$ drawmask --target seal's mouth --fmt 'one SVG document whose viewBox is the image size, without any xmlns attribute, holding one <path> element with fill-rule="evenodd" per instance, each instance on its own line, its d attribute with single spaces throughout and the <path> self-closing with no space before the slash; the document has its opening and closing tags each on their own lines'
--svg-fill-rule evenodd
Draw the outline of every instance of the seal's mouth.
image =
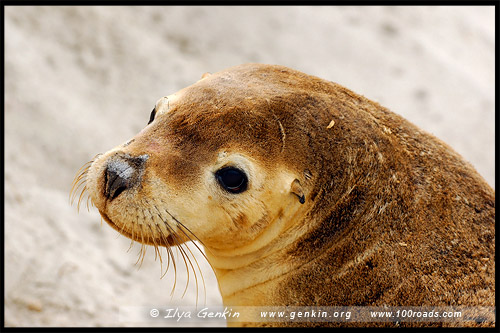
<svg viewBox="0 0 500 333">
<path fill-rule="evenodd" d="M 175 221 L 175 228 L 170 227 L 164 220 L 166 230 L 158 230 L 155 234 L 151 229 L 151 233 L 131 230 L 124 228 L 128 225 L 121 224 L 121 227 L 116 223 L 105 213 L 105 209 L 99 209 L 99 205 L 95 203 L 91 193 L 96 194 L 95 188 L 93 187 L 96 183 L 95 174 L 91 169 L 94 164 L 102 154 L 98 154 L 90 161 L 80 168 L 72 184 L 71 190 L 69 194 L 69 200 L 72 205 L 78 197 L 77 211 L 79 209 L 83 198 L 87 195 L 86 204 L 89 211 L 89 205 L 97 208 L 101 216 L 114 230 L 128 238 L 141 244 L 138 259 L 136 263 L 142 263 L 146 253 L 147 245 L 153 246 L 155 253 L 155 261 L 158 257 L 161 264 L 162 278 L 168 271 L 171 266 L 174 271 L 174 282 L 171 293 L 172 295 L 176 287 L 177 275 L 177 267 L 176 260 L 180 257 L 184 263 L 188 276 L 183 296 L 186 292 L 190 281 L 189 276 L 191 271 L 193 273 L 196 286 L 196 302 L 198 302 L 198 295 L 199 283 L 201 282 L 204 289 L 206 298 L 206 289 L 202 271 L 195 256 L 189 247 L 184 243 L 189 240 L 194 241 L 199 241 L 203 244 L 196 235 L 189 230 L 186 226 L 172 216 Z M 115 185 L 111 181 L 108 193 L 107 199 L 113 199 L 119 195 L 122 184 Z M 163 273 L 164 263 L 160 247 L 165 247 L 167 256 L 166 268 Z M 129 169 L 122 170 L 124 165 L 117 164 L 111 171 L 120 171 L 121 175 Z M 194 242 L 194 246 L 208 263 L 208 260 L 201 248 Z M 130 179 L 126 179 L 126 186 L 130 185 Z M 103 203 L 102 197 L 98 197 L 98 202 Z M 199 272 L 201 275 L 201 281 L 196 277 Z M 129 159 L 125 162 L 131 164 L 134 162 Z M 140 174 L 136 179 L 140 181 Z M 174 255 L 174 249 L 178 252 Z"/>
<path fill-rule="evenodd" d="M 159 246 L 169 247 L 177 245 L 172 235 L 169 235 L 165 237 L 159 238 L 154 238 L 149 235 L 142 235 L 133 234 L 127 231 L 122 227 L 120 227 L 116 224 L 103 212 L 99 211 L 99 212 L 103 219 L 114 229 L 121 234 L 132 240 L 146 245 Z"/>
</svg>

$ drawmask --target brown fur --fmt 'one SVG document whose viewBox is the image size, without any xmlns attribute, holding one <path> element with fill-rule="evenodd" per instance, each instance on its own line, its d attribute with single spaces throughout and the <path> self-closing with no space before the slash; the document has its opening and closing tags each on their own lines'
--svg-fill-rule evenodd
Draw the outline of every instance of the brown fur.
<svg viewBox="0 0 500 333">
<path fill-rule="evenodd" d="M 445 305 L 494 306 L 495 220 L 495 192 L 468 163 L 443 142 L 381 106 L 339 85 L 280 66 L 248 64 L 217 73 L 183 90 L 181 102 L 139 134 L 127 149 L 131 155 L 151 154 L 145 180 L 149 169 L 166 169 L 156 175 L 173 189 L 185 192 L 188 186 L 195 194 L 202 168 L 214 160 L 217 152 L 224 147 L 244 151 L 265 168 L 278 174 L 282 168 L 296 175 L 305 197 L 305 203 L 290 225 L 282 231 L 280 238 L 293 240 L 248 266 L 249 280 L 264 267 L 288 265 L 283 274 L 224 298 L 225 305 L 350 306 L 441 306 Z M 271 218 L 262 217 L 261 225 L 255 224 L 253 232 L 234 232 L 234 243 L 225 243 L 229 248 L 247 243 L 269 225 Z M 202 239 L 208 248 L 222 246 L 218 235 L 205 234 Z M 218 278 L 231 274 L 231 268 L 219 269 L 215 268 Z M 236 224 L 245 225 L 244 213 Z M 92 198 L 100 209 L 99 198 Z"/>
</svg>

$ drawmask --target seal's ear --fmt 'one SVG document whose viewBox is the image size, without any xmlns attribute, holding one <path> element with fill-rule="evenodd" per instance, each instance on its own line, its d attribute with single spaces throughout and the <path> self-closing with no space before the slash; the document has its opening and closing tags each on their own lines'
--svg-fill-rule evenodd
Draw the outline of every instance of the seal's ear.
<svg viewBox="0 0 500 333">
<path fill-rule="evenodd" d="M 297 179 L 296 179 L 292 182 L 291 187 L 291 192 L 296 195 L 299 199 L 299 201 L 302 205 L 303 204 L 305 203 L 305 196 L 303 192 L 302 187 L 299 180 Z"/>
<path fill-rule="evenodd" d="M 207 72 L 203 74 L 201 78 L 202 79 L 203 79 L 210 76 L 211 75 L 213 75 L 209 72 Z"/>
</svg>

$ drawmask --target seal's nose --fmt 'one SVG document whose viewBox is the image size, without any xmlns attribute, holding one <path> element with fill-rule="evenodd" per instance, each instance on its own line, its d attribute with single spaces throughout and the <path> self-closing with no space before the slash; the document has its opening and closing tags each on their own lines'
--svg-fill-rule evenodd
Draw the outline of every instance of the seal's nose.
<svg viewBox="0 0 500 333">
<path fill-rule="evenodd" d="M 122 192 L 131 188 L 140 183 L 144 169 L 145 163 L 149 156 L 147 155 L 141 155 L 137 157 L 133 157 L 129 155 L 125 155 L 117 154 L 109 159 L 107 162 L 106 169 L 104 175 L 104 194 L 110 201 L 119 196 Z"/>
</svg>

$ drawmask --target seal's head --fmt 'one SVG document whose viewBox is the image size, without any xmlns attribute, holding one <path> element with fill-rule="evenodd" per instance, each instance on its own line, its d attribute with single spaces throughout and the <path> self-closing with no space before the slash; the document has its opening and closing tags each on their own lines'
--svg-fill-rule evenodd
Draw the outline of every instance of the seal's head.
<svg viewBox="0 0 500 333">
<path fill-rule="evenodd" d="M 309 158 L 292 147 L 309 145 L 307 136 L 295 136 L 287 133 L 286 126 L 302 127 L 306 125 L 294 122 L 294 115 L 281 112 L 276 103 L 287 102 L 286 84 L 293 84 L 294 74 L 282 68 L 272 68 L 282 79 L 274 85 L 269 85 L 262 91 L 263 82 L 270 74 L 267 68 L 255 65 L 239 67 L 212 75 L 207 75 L 195 84 L 175 94 L 159 99 L 151 114 L 149 124 L 131 140 L 95 158 L 86 175 L 86 188 L 93 203 L 107 222 L 121 233 L 141 243 L 167 246 L 182 242 L 194 235 L 210 248 L 231 250 L 245 246 L 260 247 L 270 240 L 260 239 L 261 244 L 255 243 L 262 231 L 276 222 L 284 223 L 301 208 L 302 204 L 307 200 L 303 185 L 312 177 L 305 164 Z"/>
</svg>

